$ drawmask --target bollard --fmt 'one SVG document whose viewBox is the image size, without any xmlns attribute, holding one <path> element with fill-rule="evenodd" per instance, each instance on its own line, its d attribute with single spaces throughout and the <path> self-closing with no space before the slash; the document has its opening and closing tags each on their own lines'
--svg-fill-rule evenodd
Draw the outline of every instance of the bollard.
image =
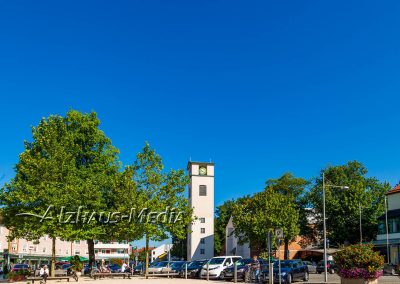
<svg viewBox="0 0 400 284">
<path fill-rule="evenodd" d="M 235 261 L 234 266 L 234 283 L 237 283 L 237 264 Z"/>
<path fill-rule="evenodd" d="M 207 270 L 206 280 L 209 281 L 209 264 L 207 261 L 206 272 Z"/>
<path fill-rule="evenodd" d="M 185 279 L 187 279 L 187 261 L 185 264 Z"/>
</svg>

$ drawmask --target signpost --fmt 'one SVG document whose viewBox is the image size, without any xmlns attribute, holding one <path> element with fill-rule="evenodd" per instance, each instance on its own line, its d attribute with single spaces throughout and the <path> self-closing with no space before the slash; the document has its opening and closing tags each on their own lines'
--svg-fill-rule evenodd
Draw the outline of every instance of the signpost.
<svg viewBox="0 0 400 284">
<path fill-rule="evenodd" d="M 283 233 L 283 229 L 276 229 L 275 232 L 275 236 L 277 241 L 278 253 L 278 270 L 279 284 L 281 284 L 281 267 L 280 254 L 281 248 L 280 250 L 281 245 L 281 241 L 284 237 Z"/>
</svg>

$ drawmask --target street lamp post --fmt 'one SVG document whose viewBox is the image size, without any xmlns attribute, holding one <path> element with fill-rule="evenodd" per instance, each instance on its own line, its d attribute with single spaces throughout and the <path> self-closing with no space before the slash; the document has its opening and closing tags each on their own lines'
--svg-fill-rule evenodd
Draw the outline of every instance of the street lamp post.
<svg viewBox="0 0 400 284">
<path fill-rule="evenodd" d="M 346 189 L 350 188 L 347 186 L 340 186 L 328 184 L 325 184 L 325 175 L 324 171 L 322 175 L 323 191 L 323 225 L 324 245 L 324 265 L 325 283 L 329 282 L 328 281 L 327 261 L 327 245 L 326 226 L 326 206 L 325 189 L 326 187 L 330 187 Z"/>
<path fill-rule="evenodd" d="M 362 229 L 362 212 L 361 201 L 359 201 L 359 211 L 360 215 L 359 217 L 360 233 L 360 243 L 361 245 L 363 240 Z"/>
</svg>

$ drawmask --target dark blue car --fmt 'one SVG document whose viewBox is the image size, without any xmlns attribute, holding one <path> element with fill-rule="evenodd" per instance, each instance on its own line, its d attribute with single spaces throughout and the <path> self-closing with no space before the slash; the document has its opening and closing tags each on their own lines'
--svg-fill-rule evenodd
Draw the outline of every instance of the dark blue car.
<svg viewBox="0 0 400 284">
<path fill-rule="evenodd" d="M 309 281 L 309 276 L 308 267 L 300 260 L 285 260 L 281 262 L 281 279 L 282 283 L 290 284 L 296 281 Z M 273 271 L 274 283 L 279 283 L 279 269 L 278 262 L 275 261 Z M 262 272 L 261 277 L 262 283 L 267 283 L 269 280 L 269 271 L 267 267 Z"/>
</svg>

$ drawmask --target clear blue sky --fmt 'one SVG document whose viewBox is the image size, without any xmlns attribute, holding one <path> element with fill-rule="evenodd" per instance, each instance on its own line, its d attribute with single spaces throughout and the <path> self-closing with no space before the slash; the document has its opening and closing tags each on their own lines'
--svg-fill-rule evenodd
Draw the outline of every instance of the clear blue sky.
<svg viewBox="0 0 400 284">
<path fill-rule="evenodd" d="M 30 139 L 30 126 L 37 124 L 40 118 L 52 114 L 65 114 L 70 107 L 85 112 L 96 111 L 102 122 L 101 127 L 121 151 L 121 159 L 126 165 L 132 162 L 146 140 L 163 156 L 166 168 L 185 168 L 190 156 L 193 160 L 216 161 L 216 204 L 262 189 L 267 178 L 275 178 L 287 171 L 306 178 L 316 176 L 321 168 L 355 159 L 364 163 L 373 175 L 394 185 L 400 178 L 400 95 L 400 3 L 396 1 L 125 1 L 97 1 L 1 1 L 0 6 L 0 57 L 1 135 L 0 184 L 13 177 L 13 168 L 23 147 L 23 139 Z"/>
</svg>

